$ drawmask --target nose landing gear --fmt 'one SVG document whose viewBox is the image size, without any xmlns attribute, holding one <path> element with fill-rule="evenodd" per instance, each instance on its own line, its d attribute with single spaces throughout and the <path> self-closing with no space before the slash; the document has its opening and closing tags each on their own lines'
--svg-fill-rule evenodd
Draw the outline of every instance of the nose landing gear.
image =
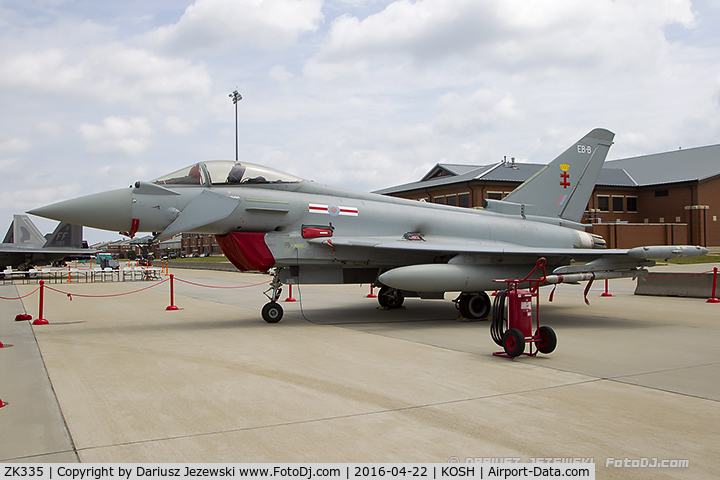
<svg viewBox="0 0 720 480">
<path fill-rule="evenodd" d="M 279 278 L 279 269 L 275 274 L 271 283 L 270 284 L 270 288 L 262 293 L 271 301 L 264 305 L 261 312 L 263 320 L 268 323 L 277 323 L 283 318 L 283 309 L 279 303 L 277 302 L 282 292 L 282 284 Z"/>
</svg>

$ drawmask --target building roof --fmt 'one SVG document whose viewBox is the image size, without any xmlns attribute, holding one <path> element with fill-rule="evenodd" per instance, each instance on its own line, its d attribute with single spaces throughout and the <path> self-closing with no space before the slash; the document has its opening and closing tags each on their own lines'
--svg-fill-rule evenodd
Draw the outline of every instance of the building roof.
<svg viewBox="0 0 720 480">
<path fill-rule="evenodd" d="M 622 159 L 605 162 L 607 167 L 624 169 L 635 181 L 640 186 L 644 186 L 693 181 L 702 181 L 720 175 L 720 145 L 706 146 Z"/>
<path fill-rule="evenodd" d="M 468 165 L 467 173 L 457 174 L 431 175 L 438 170 L 438 166 L 441 170 L 445 164 L 438 164 L 419 181 L 395 186 L 375 191 L 374 193 L 385 194 L 390 194 L 422 189 L 438 187 L 472 181 L 504 182 L 521 183 L 527 180 L 546 165 L 529 163 L 515 163 L 513 167 L 508 163 L 501 162 L 492 165 L 480 166 Z M 604 167 L 600 174 L 597 184 L 608 186 L 637 186 L 634 180 L 622 169 Z"/>
<path fill-rule="evenodd" d="M 647 186 L 692 181 L 701 181 L 720 175 L 720 144 L 709 146 L 636 157 L 606 161 L 598 178 L 597 185 L 619 187 L 630 187 Z M 484 166 L 437 163 L 420 181 L 390 187 L 375 191 L 380 194 L 391 194 L 474 181 L 505 182 L 524 182 L 546 165 L 545 164 L 501 162 Z"/>
</svg>

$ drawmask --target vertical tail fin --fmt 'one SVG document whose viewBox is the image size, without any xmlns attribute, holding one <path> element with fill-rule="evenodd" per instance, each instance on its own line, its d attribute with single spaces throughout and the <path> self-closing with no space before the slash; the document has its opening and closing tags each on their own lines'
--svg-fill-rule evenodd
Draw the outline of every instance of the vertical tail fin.
<svg viewBox="0 0 720 480">
<path fill-rule="evenodd" d="M 82 248 L 83 227 L 79 225 L 75 225 L 63 222 L 58 225 L 45 243 L 44 247 Z"/>
<path fill-rule="evenodd" d="M 614 133 L 604 129 L 594 129 L 533 176 L 518 187 L 503 200 L 510 202 L 532 206 L 532 215 L 551 217 L 558 217 L 576 222 L 580 222 L 614 138 Z"/>
<path fill-rule="evenodd" d="M 14 215 L 13 220 L 4 238 L 3 243 L 8 244 L 12 244 L 16 246 L 40 247 L 45 243 L 45 239 L 39 230 L 29 218 L 27 215 Z"/>
</svg>

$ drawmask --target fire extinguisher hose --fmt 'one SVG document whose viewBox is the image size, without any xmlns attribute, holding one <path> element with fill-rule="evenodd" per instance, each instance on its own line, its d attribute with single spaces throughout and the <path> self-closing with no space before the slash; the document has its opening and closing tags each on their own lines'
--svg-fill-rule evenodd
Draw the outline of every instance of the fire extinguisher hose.
<svg viewBox="0 0 720 480">
<path fill-rule="evenodd" d="M 507 328 L 507 319 L 505 316 L 505 305 L 508 292 L 507 290 L 503 290 L 497 292 L 493 302 L 492 319 L 490 329 L 492 338 L 497 345 L 503 346 L 502 338 Z"/>
</svg>

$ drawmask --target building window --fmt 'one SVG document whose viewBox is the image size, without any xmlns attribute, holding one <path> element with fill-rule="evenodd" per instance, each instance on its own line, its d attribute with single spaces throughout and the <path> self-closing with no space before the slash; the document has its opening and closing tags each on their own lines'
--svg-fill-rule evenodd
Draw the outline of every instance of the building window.
<svg viewBox="0 0 720 480">
<path fill-rule="evenodd" d="M 466 208 L 470 206 L 470 194 L 468 193 L 460 193 L 462 194 L 458 194 L 458 206 L 462 207 L 466 207 Z"/>
<path fill-rule="evenodd" d="M 627 212 L 630 213 L 637 213 L 637 197 L 626 197 L 627 208 Z"/>
<path fill-rule="evenodd" d="M 445 204 L 445 197 L 443 196 L 437 196 L 435 197 L 434 198 L 434 203 L 439 204 Z"/>
<path fill-rule="evenodd" d="M 660 190 L 655 190 L 655 197 L 665 197 L 669 196 L 669 190 L 667 189 L 662 189 Z"/>
<path fill-rule="evenodd" d="M 612 204 L 613 212 L 621 213 L 624 212 L 623 197 L 621 196 L 613 196 L 612 199 Z"/>
<path fill-rule="evenodd" d="M 487 198 L 490 199 L 498 200 L 502 200 L 503 194 L 502 196 L 502 192 L 488 192 L 487 194 Z"/>
<path fill-rule="evenodd" d="M 457 195 L 447 195 L 446 198 L 446 203 L 447 205 L 456 206 L 457 204 Z"/>
<path fill-rule="evenodd" d="M 598 210 L 601 212 L 609 212 L 609 196 L 598 196 L 597 199 L 598 206 Z"/>
</svg>

